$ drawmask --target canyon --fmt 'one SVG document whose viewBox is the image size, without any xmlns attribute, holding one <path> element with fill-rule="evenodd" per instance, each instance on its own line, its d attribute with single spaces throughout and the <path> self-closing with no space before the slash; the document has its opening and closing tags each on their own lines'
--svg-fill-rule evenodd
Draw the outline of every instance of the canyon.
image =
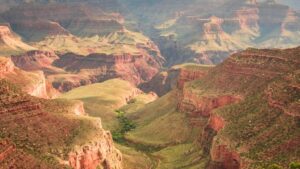
<svg viewBox="0 0 300 169">
<path fill-rule="evenodd" d="M 216 64 L 220 63 L 232 53 L 243 50 L 249 47 L 262 48 L 282 48 L 295 47 L 300 43 L 296 37 L 299 33 L 299 12 L 291 7 L 276 2 L 252 1 L 245 1 L 231 0 L 222 2 L 200 1 L 190 0 L 185 4 L 178 2 L 175 3 L 168 0 L 164 0 L 161 4 L 155 3 L 149 4 L 143 1 L 137 2 L 130 0 L 128 7 L 140 21 L 138 27 L 146 32 L 159 46 L 163 55 L 165 56 L 167 61 L 166 65 L 170 66 L 184 62 L 193 62 L 205 64 Z M 164 10 L 164 13 L 159 16 L 151 14 Z M 146 24 L 143 20 L 147 20 Z"/>
<path fill-rule="evenodd" d="M 184 1 L 166 0 L 50 0 L 0 0 L 0 168 L 49 169 L 71 168 L 78 169 L 248 169 L 298 169 L 300 160 L 300 114 L 299 110 L 300 46 L 300 16 L 298 3 L 293 1 L 255 0 L 188 0 Z"/>
<path fill-rule="evenodd" d="M 130 105 L 120 109 L 128 113 L 127 117 L 137 124 L 136 128 L 125 134 L 125 140 L 136 149 L 152 156 L 155 168 L 205 168 L 216 169 L 220 168 L 231 169 L 268 167 L 276 164 L 286 169 L 292 161 L 298 161 L 299 132 L 298 119 L 299 115 L 297 97 L 299 93 L 299 83 L 295 81 L 298 77 L 299 71 L 299 48 L 282 50 L 278 49 L 270 50 L 249 49 L 232 55 L 221 64 L 214 67 L 209 67 L 202 65 L 186 64 L 174 67 L 158 75 L 158 78 L 154 78 L 158 87 L 153 85 L 154 90 L 167 92 L 159 98 L 137 109 L 133 109 Z M 180 71 L 184 72 L 185 76 L 180 77 Z M 260 158 L 264 163 L 255 161 Z M 172 81 L 165 80 L 172 76 Z M 145 150 L 143 146 L 150 148 Z M 175 151 L 177 156 L 173 157 Z M 282 131 L 279 135 L 278 130 Z M 284 149 L 285 145 L 289 148 Z M 278 160 L 283 158 L 287 160 Z"/>
</svg>

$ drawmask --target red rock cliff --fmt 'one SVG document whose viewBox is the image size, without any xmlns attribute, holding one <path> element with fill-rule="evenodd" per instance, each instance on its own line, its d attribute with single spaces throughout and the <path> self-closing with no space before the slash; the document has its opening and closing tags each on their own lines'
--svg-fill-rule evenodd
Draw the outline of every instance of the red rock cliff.
<svg viewBox="0 0 300 169">
<path fill-rule="evenodd" d="M 20 85 L 25 92 L 33 96 L 42 97 L 42 98 L 46 98 L 48 97 L 46 87 L 46 82 L 45 78 L 44 73 L 40 71 L 32 72 L 28 72 L 21 70 L 14 66 L 14 65 L 10 58 L 0 57 L 0 79 L 6 79 L 16 84 Z"/>
<path fill-rule="evenodd" d="M 161 72 L 157 74 L 148 82 L 144 83 L 140 85 L 141 89 L 146 92 L 150 92 L 152 91 L 156 93 L 160 96 L 162 96 L 167 93 L 173 89 L 183 89 L 185 83 L 195 80 L 200 79 L 206 75 L 208 71 L 211 67 L 204 66 L 200 65 L 178 65 L 173 67 L 167 71 Z M 188 68 L 189 66 L 195 68 Z"/>
<path fill-rule="evenodd" d="M 86 56 L 79 56 L 72 54 L 66 54 L 59 59 L 54 62 L 54 65 L 67 71 L 65 74 L 54 74 L 48 77 L 49 79 L 55 87 L 61 91 L 67 91 L 75 87 L 79 86 L 103 81 L 114 78 L 120 78 L 128 81 L 133 84 L 137 85 L 143 82 L 148 81 L 158 72 L 160 66 L 151 56 L 147 55 L 140 55 L 142 54 L 133 55 L 128 54 L 118 55 L 93 54 Z M 65 79 L 63 81 L 59 80 L 61 76 Z M 69 72 L 72 72 L 72 74 L 68 73 Z"/>
<path fill-rule="evenodd" d="M 82 104 L 75 104 L 75 110 L 73 106 L 65 105 L 59 102 L 55 103 L 51 100 L 46 100 L 35 98 L 23 93 L 12 84 L 2 80 L 0 83 L 0 131 L 3 137 L 6 137 L 14 142 L 25 146 L 25 149 L 29 147 L 31 151 L 43 154 L 51 154 L 61 160 L 67 158 L 54 150 L 53 144 L 62 147 L 69 146 L 66 142 L 72 140 L 74 136 L 74 131 L 81 127 L 80 120 L 85 120 L 89 117 L 84 117 L 80 119 L 84 112 L 82 108 Z M 67 151 L 68 157 L 68 165 L 75 169 L 95 169 L 98 167 L 109 169 L 122 169 L 122 155 L 114 146 L 111 134 L 103 129 L 99 119 L 93 119 L 89 118 L 88 125 L 92 127 L 92 131 L 88 139 L 80 138 L 81 142 L 78 146 L 71 145 Z M 44 166 L 43 162 L 29 155 L 16 153 L 11 153 L 11 151 L 16 151 L 15 147 L 5 142 L 0 142 L 0 167 L 7 166 L 10 168 L 23 168 L 27 169 L 36 168 L 41 168 L 37 166 Z M 56 111 L 65 111 L 65 109 L 72 111 L 70 115 L 77 114 L 76 118 L 69 118 L 53 113 Z M 52 168 L 62 168 L 66 166 L 59 167 L 52 166 Z M 80 115 L 77 111 L 79 105 Z M 21 161 L 10 159 L 22 159 Z M 5 163 L 2 163 L 3 158 Z M 27 162 L 24 163 L 23 159 Z M 64 163 L 60 165 L 66 165 Z M 43 169 L 48 167 L 42 167 Z"/>
</svg>

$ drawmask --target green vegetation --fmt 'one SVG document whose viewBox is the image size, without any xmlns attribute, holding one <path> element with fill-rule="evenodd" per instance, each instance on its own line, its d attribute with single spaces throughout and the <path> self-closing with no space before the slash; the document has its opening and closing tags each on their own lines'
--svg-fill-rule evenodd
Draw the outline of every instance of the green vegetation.
<svg viewBox="0 0 300 169">
<path fill-rule="evenodd" d="M 300 163 L 296 162 L 293 162 L 289 164 L 289 169 L 300 169 Z M 269 165 L 266 169 L 282 169 L 285 168 L 277 164 L 273 164 Z"/>
<path fill-rule="evenodd" d="M 174 146 L 170 146 L 166 148 L 154 153 L 155 156 L 159 157 L 160 161 L 160 163 L 157 168 L 158 169 L 172 169 L 176 168 L 185 169 L 196 169 L 205 168 L 205 165 L 208 159 L 209 158 L 203 159 L 200 163 L 201 154 L 201 150 L 196 145 L 192 143 L 187 143 L 189 144 L 179 144 Z"/>
<path fill-rule="evenodd" d="M 152 102 L 157 99 L 155 95 L 149 94 L 139 94 L 139 95 L 129 101 L 128 104 L 120 108 L 119 110 L 122 111 L 126 112 L 126 115 L 129 116 L 130 116 L 130 114 L 134 113 L 145 106 L 147 104 L 151 102 Z"/>
<path fill-rule="evenodd" d="M 119 143 L 123 143 L 125 142 L 124 135 L 128 132 L 136 128 L 136 124 L 134 123 L 126 117 L 125 118 L 125 113 L 121 111 L 116 111 L 118 120 L 119 121 L 119 125 L 120 125 L 118 129 L 112 132 L 113 139 L 117 142 Z"/>
<path fill-rule="evenodd" d="M 81 100 L 84 104 L 86 113 L 94 117 L 100 117 L 103 123 L 103 127 L 112 131 L 116 129 L 118 126 L 117 113 L 116 115 L 115 110 L 122 106 L 126 105 L 126 98 L 131 95 L 136 88 L 126 81 L 119 79 L 111 79 L 113 80 L 108 80 L 102 83 L 98 83 L 90 85 L 80 87 L 72 90 L 60 96 L 60 98 L 72 100 Z"/>
<path fill-rule="evenodd" d="M 276 164 L 273 164 L 271 165 L 266 169 L 284 169 L 282 167 Z"/>
<path fill-rule="evenodd" d="M 127 145 L 115 144 L 116 147 L 122 152 L 124 165 L 123 167 L 126 169 L 140 169 L 153 168 L 150 166 L 153 166 L 153 158 L 152 160 L 150 156 L 145 153 L 141 151 L 137 151 L 134 147 L 130 147 Z"/>
<path fill-rule="evenodd" d="M 300 162 L 293 162 L 289 165 L 290 169 L 300 169 Z"/>
<path fill-rule="evenodd" d="M 145 145 L 153 147 L 165 147 L 167 146 L 185 142 L 189 140 L 193 140 L 197 136 L 201 129 L 198 127 L 191 127 L 190 124 L 189 119 L 186 114 L 176 111 L 177 104 L 176 97 L 176 92 L 174 91 L 142 107 L 136 111 L 131 113 L 126 116 L 130 119 L 137 123 L 137 128 L 129 132 L 125 135 L 126 139 L 131 142 Z M 199 123 L 202 124 L 201 120 Z"/>
</svg>

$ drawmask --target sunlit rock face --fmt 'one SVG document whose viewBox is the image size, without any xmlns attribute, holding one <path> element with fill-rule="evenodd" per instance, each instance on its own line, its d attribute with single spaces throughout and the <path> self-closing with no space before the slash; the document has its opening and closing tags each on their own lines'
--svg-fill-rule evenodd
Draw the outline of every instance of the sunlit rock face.
<svg viewBox="0 0 300 169">
<path fill-rule="evenodd" d="M 0 54 L 4 56 L 8 56 L 12 54 L 33 50 L 34 48 L 27 44 L 21 41 L 21 38 L 16 35 L 7 24 L 2 24 L 4 25 L 0 25 L 0 50 L 1 48 Z"/>
<path fill-rule="evenodd" d="M 10 58 L 2 57 L 0 57 L 0 79 L 5 79 L 10 81 L 16 84 L 20 85 L 21 88 L 27 93 L 33 96 L 35 96 L 43 98 L 48 98 L 46 86 L 46 80 L 43 72 L 39 71 L 31 72 L 27 72 L 20 69 L 16 67 L 15 66 Z"/>
<path fill-rule="evenodd" d="M 122 164 L 122 156 L 121 152 L 114 147 L 112 137 L 110 133 L 111 132 L 104 131 L 102 128 L 101 124 L 99 124 L 100 129 L 103 130 L 99 135 L 97 139 L 93 141 L 90 140 L 87 144 L 81 146 L 77 146 L 73 151 L 69 153 L 69 164 L 72 168 L 77 169 L 95 169 L 100 166 L 107 169 L 123 169 Z"/>
</svg>

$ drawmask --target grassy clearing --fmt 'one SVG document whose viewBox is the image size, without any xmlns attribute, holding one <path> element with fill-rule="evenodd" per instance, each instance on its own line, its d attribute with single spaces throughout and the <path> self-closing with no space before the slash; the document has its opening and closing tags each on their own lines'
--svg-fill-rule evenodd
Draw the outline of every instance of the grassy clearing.
<svg viewBox="0 0 300 169">
<path fill-rule="evenodd" d="M 148 104 L 134 113 L 128 114 L 128 118 L 132 119 L 133 121 L 137 123 L 137 127 L 135 130 L 128 132 L 124 137 L 131 142 L 150 146 L 159 147 L 163 147 L 180 143 L 184 142 L 195 136 L 197 132 L 196 131 L 201 129 L 196 127 L 194 128 L 190 126 L 190 122 L 186 114 L 176 111 L 177 103 L 176 95 L 176 90 L 160 98 L 155 101 Z"/>
<path fill-rule="evenodd" d="M 104 129 L 115 130 L 118 125 L 117 115 L 115 112 L 115 110 L 122 106 L 126 104 L 126 98 L 132 94 L 134 90 L 138 90 L 128 82 L 120 79 L 113 79 L 104 82 L 80 87 L 72 90 L 59 97 L 61 98 L 74 100 L 80 100 L 84 102 L 85 109 L 88 114 L 95 117 L 100 117 L 102 120 Z"/>
<path fill-rule="evenodd" d="M 168 147 L 157 152 L 152 155 L 154 155 L 160 159 L 160 162 L 157 168 L 158 169 L 194 169 L 205 168 L 205 162 L 209 159 L 203 158 L 201 156 L 201 150 L 195 145 L 191 143 L 187 143 L 189 144 L 180 144 L 173 146 Z"/>
<path fill-rule="evenodd" d="M 147 104 L 152 102 L 156 100 L 157 98 L 156 96 L 151 94 L 151 93 L 147 94 L 141 94 L 136 97 L 128 102 L 128 104 L 124 106 L 119 109 L 121 111 L 126 112 L 126 115 L 129 116 L 130 114 L 134 114 L 136 112 L 140 109 L 144 107 Z"/>
<path fill-rule="evenodd" d="M 115 144 L 116 147 L 122 152 L 123 158 L 123 162 L 124 168 L 129 169 L 142 169 L 151 168 L 153 162 L 151 158 L 146 154 L 133 148 L 119 144 Z"/>
</svg>

